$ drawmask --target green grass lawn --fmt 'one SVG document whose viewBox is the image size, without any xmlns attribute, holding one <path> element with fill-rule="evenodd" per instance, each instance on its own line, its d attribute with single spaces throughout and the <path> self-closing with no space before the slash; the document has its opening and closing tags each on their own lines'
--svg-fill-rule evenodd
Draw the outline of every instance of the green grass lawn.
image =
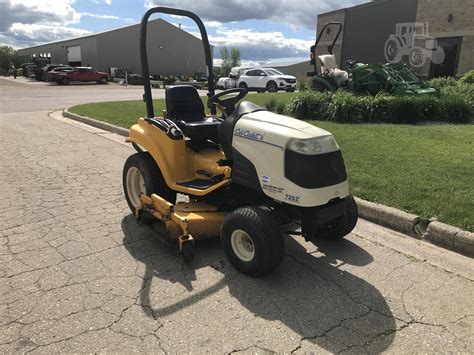
<svg viewBox="0 0 474 355">
<path fill-rule="evenodd" d="M 318 121 L 310 121 L 315 125 L 328 130 L 334 134 L 343 152 L 352 192 L 356 196 L 402 209 L 420 215 L 425 218 L 436 218 L 443 222 L 474 231 L 474 125 L 450 125 L 446 124 L 426 125 L 354 124 L 340 124 Z M 138 117 L 145 115 L 145 104 L 141 101 L 123 101 L 88 104 L 72 107 L 72 112 L 91 117 L 127 128 L 136 122 Z M 270 100 L 271 95 L 275 95 L 277 101 L 285 101 L 293 94 L 289 93 L 268 94 L 248 94 L 246 99 L 263 106 Z M 164 108 L 164 100 L 155 100 L 155 112 L 160 113 Z"/>
<path fill-rule="evenodd" d="M 132 101 L 103 102 L 80 105 L 72 107 L 70 111 L 84 116 L 96 118 L 96 119 L 123 127 L 128 128 L 135 123 L 139 117 L 143 117 L 146 113 L 145 103 L 140 100 L 136 100 Z M 285 102 L 294 94 L 292 93 L 281 92 L 276 94 L 264 93 L 253 93 L 246 96 L 245 100 L 251 101 L 264 107 L 270 100 L 273 95 L 277 102 Z M 154 109 L 156 115 L 160 115 L 165 108 L 165 103 L 164 99 L 154 100 Z M 207 97 L 202 97 L 206 108 L 207 106 Z"/>
<path fill-rule="evenodd" d="M 343 152 L 352 193 L 358 197 L 392 206 L 428 218 L 433 218 L 474 232 L 474 125 L 416 125 L 362 124 L 349 125 L 315 121 L 310 122 L 333 133 Z"/>
</svg>

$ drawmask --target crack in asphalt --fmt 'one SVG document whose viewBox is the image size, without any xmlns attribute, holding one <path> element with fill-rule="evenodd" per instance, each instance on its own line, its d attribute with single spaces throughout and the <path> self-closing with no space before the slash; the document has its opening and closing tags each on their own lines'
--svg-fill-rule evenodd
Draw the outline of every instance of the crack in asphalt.
<svg viewBox="0 0 474 355">
<path fill-rule="evenodd" d="M 336 324 L 322 333 L 307 337 L 302 337 L 299 342 L 299 345 L 294 349 L 290 351 L 293 353 L 300 349 L 304 340 L 313 340 L 317 338 L 325 336 L 326 334 L 342 325 L 345 321 L 358 319 L 367 315 L 371 312 L 377 313 L 383 316 L 390 317 L 382 313 L 379 311 L 372 308 L 356 299 L 343 288 L 343 287 L 333 280 L 330 279 L 319 273 L 318 276 L 325 280 L 327 282 L 335 286 L 347 297 L 353 302 L 368 309 L 363 313 L 354 317 L 348 317 L 341 320 Z M 301 261 L 295 256 L 287 253 L 285 255 L 299 264 L 313 272 L 317 272 L 312 267 Z M 403 320 L 393 317 L 398 320 L 403 322 Z"/>
<path fill-rule="evenodd" d="M 410 319 L 408 322 L 400 318 L 390 315 L 385 314 L 375 309 L 373 309 L 368 305 L 356 299 L 344 289 L 341 285 L 319 273 L 318 275 L 326 281 L 334 285 L 353 302 L 367 308 L 367 311 L 362 314 L 352 317 L 348 317 L 341 320 L 336 324 L 322 332 L 311 336 L 301 338 L 297 347 L 290 352 L 294 353 L 302 347 L 302 342 L 306 340 L 314 340 L 325 336 L 338 327 L 343 327 L 345 322 L 362 318 L 373 312 L 385 317 L 391 317 L 403 323 L 400 327 L 382 332 L 373 336 L 365 342 L 361 344 L 355 344 L 349 345 L 337 353 L 341 353 L 349 350 L 354 347 L 362 347 L 366 349 L 366 347 L 377 339 L 383 336 L 387 336 L 400 331 L 414 324 L 418 324 L 426 326 L 438 327 L 458 338 L 457 336 L 444 325 L 426 322 L 415 319 L 406 308 L 405 299 L 404 300 L 406 293 L 416 284 L 413 282 L 402 292 L 401 300 L 404 311 Z M 302 261 L 298 260 L 296 256 L 286 253 L 284 255 L 313 272 L 317 271 L 313 269 L 313 268 Z M 395 271 L 411 264 L 412 262 L 396 267 L 385 276 L 387 276 Z"/>
<path fill-rule="evenodd" d="M 274 354 L 278 353 L 270 349 L 263 347 L 259 345 L 251 345 L 245 348 L 232 350 L 226 354 L 234 354 L 240 352 L 246 351 L 252 349 L 252 348 L 256 348 L 264 351 L 267 352 Z"/>
<path fill-rule="evenodd" d="M 428 260 L 424 259 L 420 259 L 412 255 L 398 250 L 374 240 L 367 238 L 356 233 L 352 233 L 362 239 L 379 246 L 383 248 L 391 251 L 410 259 L 413 259 L 414 262 L 419 262 L 424 263 L 449 274 L 452 274 L 458 277 L 466 280 L 470 282 L 474 282 L 474 280 L 466 276 L 432 263 Z"/>
</svg>

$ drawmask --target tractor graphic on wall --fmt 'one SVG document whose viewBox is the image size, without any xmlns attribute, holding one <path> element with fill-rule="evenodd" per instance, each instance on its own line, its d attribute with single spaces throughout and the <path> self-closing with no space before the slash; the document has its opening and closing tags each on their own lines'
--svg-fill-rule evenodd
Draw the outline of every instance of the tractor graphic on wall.
<svg viewBox="0 0 474 355">
<path fill-rule="evenodd" d="M 386 60 L 390 63 L 398 63 L 402 60 L 403 56 L 408 56 L 409 62 L 412 67 L 422 67 L 428 60 L 435 64 L 440 64 L 444 61 L 445 57 L 444 49 L 438 45 L 437 39 L 433 38 L 428 35 L 428 23 L 409 22 L 407 23 L 396 23 L 396 34 L 390 34 L 385 44 L 384 52 Z"/>
</svg>

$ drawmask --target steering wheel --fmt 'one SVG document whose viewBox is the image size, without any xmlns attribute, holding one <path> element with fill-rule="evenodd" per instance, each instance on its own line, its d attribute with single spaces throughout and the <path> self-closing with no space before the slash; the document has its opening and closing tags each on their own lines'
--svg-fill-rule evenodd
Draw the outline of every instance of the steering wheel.
<svg viewBox="0 0 474 355">
<path fill-rule="evenodd" d="M 350 59 L 346 61 L 346 64 L 350 67 L 351 67 L 358 61 L 354 59 Z"/>
<path fill-rule="evenodd" d="M 230 114 L 234 111 L 236 103 L 240 100 L 248 93 L 247 89 L 239 88 L 235 88 L 233 89 L 229 89 L 214 95 L 209 98 L 207 102 L 218 105 L 225 109 L 226 116 Z M 237 93 L 237 95 L 228 98 L 222 99 L 222 97 L 233 93 Z"/>
</svg>

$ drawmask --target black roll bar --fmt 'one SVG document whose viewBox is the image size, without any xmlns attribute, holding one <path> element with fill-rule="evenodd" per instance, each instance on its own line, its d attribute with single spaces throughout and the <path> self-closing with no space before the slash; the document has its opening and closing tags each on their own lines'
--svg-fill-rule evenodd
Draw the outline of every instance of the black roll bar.
<svg viewBox="0 0 474 355">
<path fill-rule="evenodd" d="M 313 46 L 311 46 L 311 51 L 313 58 L 316 59 L 316 49 L 319 43 L 326 28 L 332 25 L 338 26 L 338 31 L 331 45 L 329 47 L 328 45 L 328 50 L 329 54 L 333 54 L 333 49 L 338 38 L 342 30 L 343 26 L 341 22 L 327 22 L 320 31 Z M 312 63 L 314 66 L 315 72 L 317 71 L 317 67 L 316 60 L 314 60 L 314 63 Z"/>
<path fill-rule="evenodd" d="M 149 70 L 146 44 L 147 34 L 147 26 L 149 17 L 155 13 L 161 13 L 187 17 L 191 18 L 198 25 L 201 35 L 204 48 L 206 65 L 207 66 L 208 90 L 207 96 L 210 97 L 214 95 L 214 78 L 211 51 L 206 30 L 204 25 L 200 18 L 195 14 L 189 11 L 164 7 L 155 7 L 148 10 L 144 15 L 141 21 L 140 36 L 140 52 L 142 71 L 144 86 L 144 95 L 143 97 L 146 104 L 147 112 L 147 118 L 154 118 L 154 110 L 149 75 Z M 210 105 L 211 114 L 216 114 L 216 109 L 215 105 Z"/>
</svg>

